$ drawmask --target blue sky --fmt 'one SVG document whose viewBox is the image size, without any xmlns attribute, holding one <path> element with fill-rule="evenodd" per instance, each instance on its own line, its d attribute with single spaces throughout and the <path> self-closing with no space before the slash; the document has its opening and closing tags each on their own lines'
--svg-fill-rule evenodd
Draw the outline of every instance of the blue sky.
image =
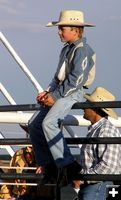
<svg viewBox="0 0 121 200">
<path fill-rule="evenodd" d="M 63 44 L 60 41 L 57 32 L 57 28 L 50 28 L 44 27 L 48 22 L 54 20 L 58 20 L 59 14 L 61 10 L 70 9 L 80 10 L 84 12 L 86 22 L 95 24 L 96 28 L 85 28 L 85 35 L 89 44 L 90 44 L 97 54 L 97 67 L 95 80 L 88 92 L 92 91 L 95 87 L 100 86 L 107 88 L 110 91 L 116 96 L 117 100 L 121 100 L 121 92 L 120 88 L 121 82 L 121 32 L 121 0 L 103 0 L 99 1 L 95 0 L 55 0 L 43 0 L 45 1 L 37 0 L 0 0 L 0 31 L 2 32 L 23 61 L 43 88 L 46 88 L 56 69 L 58 61 L 58 57 Z M 27 103 L 36 103 L 35 99 L 37 94 L 36 90 L 10 55 L 1 42 L 0 43 L 0 81 L 18 104 Z M 0 96 L 1 100 L 1 104 L 7 104 L 7 102 L 1 94 Z M 120 109 L 116 110 L 120 114 Z"/>
</svg>

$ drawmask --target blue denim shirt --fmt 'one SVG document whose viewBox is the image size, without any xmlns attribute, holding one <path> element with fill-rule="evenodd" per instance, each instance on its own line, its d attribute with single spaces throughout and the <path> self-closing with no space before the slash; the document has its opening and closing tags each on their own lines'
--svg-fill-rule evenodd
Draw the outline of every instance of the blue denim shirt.
<svg viewBox="0 0 121 200">
<path fill-rule="evenodd" d="M 51 92 L 51 96 L 56 100 L 60 98 L 64 97 L 70 94 L 74 91 L 83 87 L 88 79 L 88 76 L 90 71 L 95 65 L 95 54 L 91 47 L 86 43 L 86 38 L 82 38 L 73 43 L 69 45 L 68 43 L 64 46 L 60 54 L 59 63 L 55 74 L 54 77 L 47 90 L 50 92 Z M 74 53 L 73 57 L 70 62 L 70 56 L 71 58 L 73 51 L 75 52 Z M 80 46 L 74 51 L 75 47 L 79 45 L 80 43 Z"/>
</svg>

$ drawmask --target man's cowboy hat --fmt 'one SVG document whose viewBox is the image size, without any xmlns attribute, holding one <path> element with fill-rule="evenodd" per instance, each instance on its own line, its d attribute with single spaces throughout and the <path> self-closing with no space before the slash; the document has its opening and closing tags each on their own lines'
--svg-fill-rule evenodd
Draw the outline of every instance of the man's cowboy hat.
<svg viewBox="0 0 121 200">
<path fill-rule="evenodd" d="M 70 26 L 83 26 L 92 27 L 95 25 L 89 24 L 84 22 L 84 16 L 83 12 L 75 10 L 63 10 L 65 11 L 61 11 L 59 19 L 59 21 L 56 21 L 50 22 L 45 26 L 50 27 L 55 26 L 59 26 L 63 25 L 61 26 L 67 26 L 65 25 Z"/>
<path fill-rule="evenodd" d="M 88 101 L 93 102 L 98 102 L 111 101 L 115 101 L 115 97 L 107 90 L 101 87 L 97 87 L 93 92 L 92 94 L 84 94 L 84 99 L 85 97 Z M 118 118 L 117 114 L 110 108 L 99 108 L 101 109 L 109 116 L 116 119 Z"/>
</svg>

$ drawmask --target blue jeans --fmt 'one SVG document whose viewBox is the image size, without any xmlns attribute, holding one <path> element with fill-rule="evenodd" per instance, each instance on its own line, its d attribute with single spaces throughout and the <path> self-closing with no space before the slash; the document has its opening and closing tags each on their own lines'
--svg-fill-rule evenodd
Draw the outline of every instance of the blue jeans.
<svg viewBox="0 0 121 200">
<path fill-rule="evenodd" d="M 95 184 L 91 184 L 84 186 L 82 184 L 82 187 L 80 187 L 80 190 L 78 194 L 78 200 L 106 200 L 107 195 L 106 192 L 106 187 L 107 185 L 111 185 L 114 184 L 110 181 L 106 181 L 104 182 L 99 182 Z"/>
<path fill-rule="evenodd" d="M 54 161 L 56 163 L 57 167 L 62 167 L 71 163 L 75 160 L 74 159 L 72 155 L 68 146 L 67 145 L 61 129 L 59 125 L 60 121 L 64 119 L 67 115 L 71 109 L 72 105 L 76 103 L 76 102 L 80 102 L 82 101 L 83 91 L 81 90 L 77 90 L 70 95 L 66 97 L 60 99 L 56 101 L 54 105 L 51 108 L 41 107 L 41 109 L 37 116 L 34 119 L 29 125 L 28 127 L 29 129 L 30 137 L 33 147 L 34 150 L 37 163 L 41 166 L 45 166 L 45 165 L 53 162 Z"/>
</svg>

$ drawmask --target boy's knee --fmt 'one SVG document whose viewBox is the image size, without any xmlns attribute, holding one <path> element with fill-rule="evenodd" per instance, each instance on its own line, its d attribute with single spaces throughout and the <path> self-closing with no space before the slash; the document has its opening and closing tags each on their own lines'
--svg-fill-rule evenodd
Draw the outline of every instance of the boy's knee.
<svg viewBox="0 0 121 200">
<path fill-rule="evenodd" d="M 45 118 L 42 123 L 42 129 L 46 131 L 50 130 L 48 129 L 54 129 L 52 130 L 59 128 L 60 130 L 63 126 L 63 122 L 62 124 L 63 120 L 58 119 L 58 120 L 54 118 L 53 119 L 51 118 Z"/>
<path fill-rule="evenodd" d="M 50 120 L 45 118 L 42 123 L 42 129 L 45 130 L 46 130 L 48 126 L 49 129 L 50 124 Z"/>
</svg>

